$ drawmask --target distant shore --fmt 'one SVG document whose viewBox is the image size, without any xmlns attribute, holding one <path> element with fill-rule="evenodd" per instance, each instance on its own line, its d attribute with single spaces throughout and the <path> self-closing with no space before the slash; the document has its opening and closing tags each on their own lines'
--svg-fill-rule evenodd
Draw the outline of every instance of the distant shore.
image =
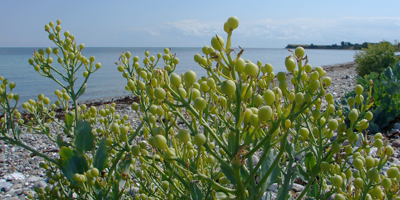
<svg viewBox="0 0 400 200">
<path fill-rule="evenodd" d="M 294 49 L 300 46 L 304 48 L 305 49 L 325 49 L 342 50 L 361 50 L 361 47 L 355 46 L 349 46 L 331 45 L 312 45 L 294 44 L 290 44 L 285 47 L 287 49 Z"/>
</svg>

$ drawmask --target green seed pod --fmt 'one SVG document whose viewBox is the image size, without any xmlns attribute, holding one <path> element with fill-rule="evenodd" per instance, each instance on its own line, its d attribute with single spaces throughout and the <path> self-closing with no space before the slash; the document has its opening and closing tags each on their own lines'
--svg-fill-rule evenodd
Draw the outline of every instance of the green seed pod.
<svg viewBox="0 0 400 200">
<path fill-rule="evenodd" d="M 383 141 L 380 139 L 376 139 L 374 143 L 374 144 L 379 150 L 382 146 L 383 148 Z"/>
<path fill-rule="evenodd" d="M 207 104 L 207 102 L 204 98 L 200 97 L 198 97 L 194 100 L 194 104 L 193 106 L 196 110 L 201 111 L 203 111 Z"/>
<path fill-rule="evenodd" d="M 389 156 L 393 155 L 394 150 L 391 146 L 387 146 L 386 149 L 386 155 Z"/>
<path fill-rule="evenodd" d="M 299 104 L 303 103 L 304 99 L 304 94 L 300 92 L 298 92 L 297 94 L 296 92 L 295 101 L 298 105 Z"/>
<path fill-rule="evenodd" d="M 358 118 L 358 110 L 357 109 L 353 109 L 349 112 L 348 117 L 351 122 L 355 122 Z"/>
<path fill-rule="evenodd" d="M 239 21 L 237 17 L 235 16 L 230 17 L 227 21 L 227 25 L 231 30 L 232 28 L 232 30 L 237 28 L 239 25 Z"/>
<path fill-rule="evenodd" d="M 188 70 L 184 75 L 184 79 L 185 83 L 187 83 L 189 85 L 193 85 L 195 83 L 197 78 L 196 73 L 191 70 Z"/>
<path fill-rule="evenodd" d="M 249 75 L 253 77 L 257 76 L 259 71 L 259 67 L 253 63 L 250 62 L 246 64 L 244 70 L 244 72 L 248 77 Z"/>
<path fill-rule="evenodd" d="M 364 90 L 362 86 L 358 84 L 355 88 L 356 95 L 357 94 L 359 95 L 362 94 L 363 90 Z"/>
<path fill-rule="evenodd" d="M 239 73 L 243 72 L 245 68 L 246 63 L 245 63 L 244 59 L 240 58 L 236 61 L 235 66 L 235 70 Z"/>
<path fill-rule="evenodd" d="M 272 108 L 269 106 L 265 106 L 261 107 L 258 111 L 258 120 L 261 122 L 265 122 L 269 120 L 272 116 L 273 112 L 272 113 Z"/>
<path fill-rule="evenodd" d="M 221 36 L 215 35 L 217 36 L 212 37 L 211 42 L 212 47 L 215 49 L 219 51 L 221 51 L 224 45 L 224 41 Z"/>
<path fill-rule="evenodd" d="M 210 88 L 209 87 L 207 83 L 207 81 L 202 81 L 200 84 L 200 90 L 203 92 L 205 92 L 209 91 Z"/>
<path fill-rule="evenodd" d="M 387 177 L 390 178 L 396 178 L 398 177 L 400 173 L 398 168 L 396 167 L 390 167 L 387 172 Z"/>
<path fill-rule="evenodd" d="M 253 113 L 250 117 L 250 123 L 253 127 L 257 127 L 259 120 L 258 115 L 254 114 Z"/>
<path fill-rule="evenodd" d="M 275 95 L 273 91 L 268 89 L 268 91 L 267 89 L 264 93 L 264 97 L 263 95 L 266 105 L 270 105 L 269 106 L 273 104 L 275 100 Z"/>
<path fill-rule="evenodd" d="M 224 94 L 228 96 L 232 96 L 235 93 L 236 89 L 236 85 L 234 81 L 230 80 L 226 80 L 221 83 L 221 92 Z"/>
<path fill-rule="evenodd" d="M 338 126 L 338 121 L 335 119 L 330 119 L 328 123 L 328 128 L 332 130 L 336 130 Z"/>
<path fill-rule="evenodd" d="M 156 135 L 154 138 L 154 145 L 159 149 L 163 149 L 167 146 L 167 142 L 166 138 L 162 135 Z"/>
<path fill-rule="evenodd" d="M 185 143 L 189 142 L 191 138 L 190 139 L 190 134 L 188 130 L 182 129 L 180 130 L 179 130 L 178 134 L 178 138 L 181 142 Z"/>
<path fill-rule="evenodd" d="M 257 94 L 254 99 L 254 103 L 256 107 L 257 107 L 261 106 L 264 101 L 263 97 L 259 94 Z"/>
<path fill-rule="evenodd" d="M 295 53 L 296 57 L 301 58 L 304 56 L 305 52 L 304 48 L 300 46 L 295 49 Z"/>
<path fill-rule="evenodd" d="M 165 99 L 166 93 L 164 89 L 159 87 L 157 87 L 154 91 L 154 95 L 157 99 L 161 99 L 161 100 Z"/>
<path fill-rule="evenodd" d="M 332 82 L 330 77 L 324 77 L 322 81 L 322 83 L 324 86 L 325 87 L 329 87 L 330 86 Z"/>
<path fill-rule="evenodd" d="M 207 140 L 204 134 L 200 133 L 197 133 L 194 137 L 194 144 L 198 146 L 199 147 L 201 147 L 204 143 L 205 145 L 206 140 Z"/>
<path fill-rule="evenodd" d="M 281 81 L 286 81 L 286 74 L 283 72 L 278 72 L 277 76 L 277 80 L 280 82 Z"/>
<path fill-rule="evenodd" d="M 286 68 L 288 71 L 293 73 L 296 67 L 296 63 L 292 57 L 290 56 L 285 59 L 285 64 Z"/>
<path fill-rule="evenodd" d="M 369 169 L 367 175 L 369 179 L 375 182 L 378 182 L 379 178 L 380 180 L 379 170 L 378 172 L 377 168 L 371 168 L 373 169 Z"/>
<path fill-rule="evenodd" d="M 331 180 L 332 186 L 339 188 L 340 188 L 343 182 L 343 178 L 339 175 L 336 175 L 332 177 Z"/>
</svg>

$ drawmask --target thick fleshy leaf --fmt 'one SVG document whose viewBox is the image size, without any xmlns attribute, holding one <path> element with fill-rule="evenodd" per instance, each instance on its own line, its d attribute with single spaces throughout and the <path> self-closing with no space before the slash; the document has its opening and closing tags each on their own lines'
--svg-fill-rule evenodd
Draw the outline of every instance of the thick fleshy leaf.
<svg viewBox="0 0 400 200">
<path fill-rule="evenodd" d="M 68 132 L 71 128 L 73 123 L 73 116 L 72 114 L 68 112 L 67 114 L 66 112 L 64 123 L 65 121 L 65 125 Z"/>
<path fill-rule="evenodd" d="M 190 191 L 191 199 L 194 200 L 202 200 L 204 196 L 204 195 L 200 189 L 199 189 L 195 183 L 191 183 L 190 186 Z"/>
<path fill-rule="evenodd" d="M 216 192 L 216 195 L 215 196 L 217 200 L 226 200 L 237 199 L 233 196 L 222 192 Z"/>
<path fill-rule="evenodd" d="M 273 191 L 266 191 L 263 195 L 261 199 L 264 200 L 272 200 L 274 197 L 273 193 L 271 192 Z"/>
<path fill-rule="evenodd" d="M 77 151 L 83 154 L 87 151 L 92 150 L 95 146 L 94 142 L 95 138 L 94 134 L 92 133 L 92 129 L 89 122 L 83 121 L 79 121 L 77 126 L 76 129 L 75 145 L 77 149 Z"/>
<path fill-rule="evenodd" d="M 99 182 L 96 181 L 93 188 L 94 194 L 95 192 L 96 199 L 106 199 L 105 195 L 104 197 L 104 192 L 102 188 L 102 187 Z"/>
<path fill-rule="evenodd" d="M 100 171 L 102 171 L 104 168 L 105 167 L 108 156 L 108 153 L 106 145 L 106 138 L 103 138 L 99 145 L 99 146 L 96 151 L 95 154 L 93 162 L 93 167 L 97 168 Z"/>
<path fill-rule="evenodd" d="M 313 169 L 316 164 L 316 159 L 313 153 L 312 152 L 308 152 L 306 155 L 305 160 L 306 167 L 307 169 L 310 173 L 314 173 Z"/>
<path fill-rule="evenodd" d="M 233 175 L 229 170 L 229 169 L 222 165 L 221 168 L 222 171 L 229 180 L 230 180 L 231 184 L 234 184 L 235 186 L 236 182 L 236 181 Z"/>
<path fill-rule="evenodd" d="M 62 147 L 60 151 L 60 157 L 61 155 L 60 163 L 64 176 L 70 181 L 74 183 L 73 176 L 76 173 L 82 174 L 88 170 L 88 165 L 86 159 L 83 155 L 78 154 L 78 152 L 74 150 L 72 150 L 66 147 Z"/>
<path fill-rule="evenodd" d="M 273 148 L 271 148 L 268 153 L 267 157 L 262 164 L 262 166 L 260 172 L 259 176 L 260 175 L 259 179 L 261 180 L 264 176 L 266 176 L 268 171 L 272 166 L 272 165 L 277 157 L 278 154 L 276 152 Z M 273 170 L 269 175 L 266 182 L 265 181 L 265 185 L 263 185 L 262 191 L 265 191 L 265 189 L 270 187 L 271 185 L 277 181 L 278 181 L 278 177 L 280 172 L 279 166 L 277 165 L 276 164 Z"/>
<path fill-rule="evenodd" d="M 296 169 L 301 180 L 302 179 L 304 181 L 308 182 L 310 178 L 309 173 L 302 167 L 304 166 L 298 165 L 297 165 Z"/>
<path fill-rule="evenodd" d="M 389 79 L 387 80 L 392 80 L 394 77 L 394 75 L 391 67 L 390 67 L 386 68 L 386 70 L 384 71 L 384 75 Z"/>
</svg>

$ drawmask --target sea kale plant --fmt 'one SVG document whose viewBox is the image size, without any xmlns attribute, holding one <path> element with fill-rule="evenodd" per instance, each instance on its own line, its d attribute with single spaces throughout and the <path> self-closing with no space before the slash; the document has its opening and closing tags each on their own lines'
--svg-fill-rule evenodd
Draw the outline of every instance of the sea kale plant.
<svg viewBox="0 0 400 200">
<path fill-rule="evenodd" d="M 371 96 L 374 100 L 374 104 L 370 106 L 370 111 L 374 115 L 367 130 L 371 133 L 374 134 L 378 132 L 387 132 L 387 129 L 390 128 L 390 124 L 396 121 L 396 120 L 400 115 L 400 62 L 393 67 L 387 67 L 381 74 L 373 72 L 363 77 L 357 76 L 357 82 L 364 87 L 368 87 L 372 82 L 373 86 L 370 91 L 364 90 L 362 94 L 364 96 L 364 100 L 371 92 Z M 352 102 L 356 96 L 356 93 L 353 91 L 346 94 L 345 98 L 341 99 L 341 104 L 349 106 L 344 107 L 344 113 L 349 112 L 350 108 Z"/>
<path fill-rule="evenodd" d="M 240 23 L 236 17 L 230 17 L 225 24 L 226 40 L 217 35 L 211 38 L 211 46 L 203 46 L 201 54 L 194 55 L 194 60 L 208 75 L 200 78 L 191 70 L 179 75 L 174 72 L 180 60 L 168 49 L 152 57 L 147 50 L 142 61 L 128 52 L 122 53 L 117 67 L 127 81 L 126 89 L 140 100 L 130 107 L 137 112 L 140 125 L 134 126 L 127 121 L 131 116 L 116 115 L 114 103 L 102 109 L 78 104 L 78 98 L 84 93 L 88 77 L 102 66 L 91 56 L 88 60 L 81 53 L 85 45 L 77 45 L 74 36 L 65 31 L 62 36 L 60 22 L 47 24 L 45 28 L 57 48 L 36 51 L 29 63 L 42 75 L 53 80 L 60 85 L 62 91 L 55 91 L 58 99 L 52 106 L 47 96 L 39 95 L 37 100 L 30 100 L 22 105 L 29 117 L 24 118 L 14 109 L 19 97 L 11 92 L 15 85 L 2 78 L 0 94 L 4 113 L 0 123 L 2 140 L 25 148 L 44 158 L 45 162 L 39 165 L 45 169 L 50 180 L 47 188 L 38 188 L 29 198 L 51 199 L 265 199 L 327 199 L 333 195 L 336 200 L 349 199 L 399 199 L 399 167 L 394 165 L 385 173 L 380 173 L 394 150 L 380 133 L 371 138 L 365 137 L 365 131 L 374 115 L 366 111 L 373 101 L 370 93 L 364 101 L 362 85 L 357 86 L 355 91 L 357 95 L 348 115 L 343 115 L 342 109 L 335 109 L 333 95 L 326 92 L 332 81 L 321 67 L 312 69 L 303 48 L 299 47 L 284 60 L 286 68 L 293 78 L 281 71 L 275 75 L 270 64 L 255 63 L 242 59 L 243 49 L 236 53 L 231 47 L 231 35 Z M 21 135 L 26 133 L 44 134 L 60 148 L 59 154 L 56 158 L 37 151 L 21 140 Z M 304 189 L 296 193 L 291 190 L 294 183 L 303 183 Z M 64 111 L 64 120 L 57 120 L 54 113 L 57 108 Z M 275 182 L 279 187 L 276 197 L 269 189 Z M 52 56 L 56 56 L 61 69 L 54 67 Z M 78 68 L 84 68 L 83 76 L 77 74 Z M 323 101 L 328 103 L 327 109 L 320 108 Z M 379 150 L 373 155 L 370 150 L 375 146 Z M 82 84 L 76 84 L 76 79 L 83 79 Z M 348 126 L 345 122 L 346 118 L 350 121 Z M 349 164 L 349 157 L 354 161 Z"/>
</svg>

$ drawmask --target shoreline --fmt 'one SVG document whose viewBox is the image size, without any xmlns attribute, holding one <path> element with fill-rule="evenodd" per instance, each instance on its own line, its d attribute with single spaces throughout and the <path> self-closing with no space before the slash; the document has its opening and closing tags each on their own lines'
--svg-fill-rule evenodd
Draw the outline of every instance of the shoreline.
<svg viewBox="0 0 400 200">
<path fill-rule="evenodd" d="M 119 105 L 121 106 L 125 104 L 131 104 L 134 102 L 138 102 L 138 97 L 134 97 L 132 93 L 128 95 L 121 95 L 113 97 L 108 97 L 89 100 L 85 100 L 81 101 L 78 103 L 79 105 L 86 104 L 88 107 L 93 105 L 97 107 L 100 106 L 113 103 L 116 103 L 117 107 Z M 321 66 L 327 73 L 326 77 L 327 76 L 330 76 L 332 79 L 332 83 L 334 83 L 333 78 L 331 72 L 335 72 L 334 76 L 341 75 L 339 74 L 346 75 L 351 75 L 351 72 L 350 74 L 346 74 L 348 69 L 349 72 L 354 71 L 355 74 L 355 68 L 358 64 L 354 62 L 345 62 L 347 63 L 342 63 L 329 65 L 325 65 Z M 345 69 L 346 73 L 342 71 L 338 71 L 338 70 L 342 70 Z"/>
</svg>

